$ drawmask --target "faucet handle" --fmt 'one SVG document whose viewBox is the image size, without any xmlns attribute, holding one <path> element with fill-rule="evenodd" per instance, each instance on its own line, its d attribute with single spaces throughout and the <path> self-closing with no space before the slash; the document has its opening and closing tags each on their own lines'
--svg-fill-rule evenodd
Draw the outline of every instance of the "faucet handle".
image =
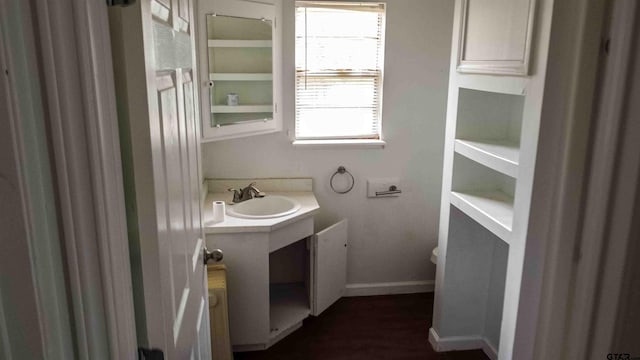
<svg viewBox="0 0 640 360">
<path fill-rule="evenodd" d="M 233 188 L 228 188 L 227 191 L 232 192 L 233 192 L 233 202 L 235 203 L 240 202 L 241 196 L 242 196 L 242 192 L 237 190 Z"/>
<path fill-rule="evenodd" d="M 261 190 L 256 187 L 256 182 L 253 182 L 249 184 L 245 189 L 249 191 L 250 193 L 253 192 L 252 196 L 255 197 L 260 198 L 266 196 L 266 193 L 261 191 Z"/>
</svg>

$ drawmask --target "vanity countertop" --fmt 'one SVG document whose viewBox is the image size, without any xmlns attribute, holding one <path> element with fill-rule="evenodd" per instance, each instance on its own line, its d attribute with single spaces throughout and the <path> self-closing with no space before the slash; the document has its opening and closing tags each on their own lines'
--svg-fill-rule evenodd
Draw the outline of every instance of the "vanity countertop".
<svg viewBox="0 0 640 360">
<path fill-rule="evenodd" d="M 253 219 L 239 218 L 226 215 L 224 222 L 212 223 L 213 214 L 212 205 L 213 201 L 225 201 L 227 207 L 234 205 L 230 205 L 232 194 L 228 192 L 220 193 L 208 193 L 204 201 L 203 225 L 205 234 L 263 232 L 270 232 L 305 218 L 312 216 L 320 208 L 313 192 L 268 192 L 266 196 L 277 195 L 288 197 L 299 202 L 301 206 L 300 210 L 290 215 L 275 218 L 265 219 Z"/>
</svg>

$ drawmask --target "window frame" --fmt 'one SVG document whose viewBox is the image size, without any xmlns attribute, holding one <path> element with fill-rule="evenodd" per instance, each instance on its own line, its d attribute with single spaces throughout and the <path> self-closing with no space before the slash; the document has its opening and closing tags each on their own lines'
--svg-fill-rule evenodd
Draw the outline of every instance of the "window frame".
<svg viewBox="0 0 640 360">
<path fill-rule="evenodd" d="M 293 47 L 294 53 L 293 62 L 293 97 L 292 101 L 293 105 L 293 131 L 289 133 L 294 146 L 316 147 L 321 148 L 326 146 L 339 147 L 363 147 L 372 148 L 383 147 L 387 144 L 383 139 L 383 100 L 386 31 L 386 14 L 387 6 L 386 2 L 371 2 L 363 3 L 359 2 L 313 1 L 303 1 L 294 1 L 293 18 Z M 381 7 L 382 17 L 379 29 L 380 38 L 377 50 L 379 53 L 379 62 L 376 71 L 377 84 L 376 88 L 377 98 L 377 114 L 376 121 L 377 133 L 375 137 L 365 135 L 343 136 L 338 134 L 331 136 L 305 137 L 298 137 L 298 114 L 297 110 L 298 104 L 298 70 L 295 57 L 298 50 L 297 43 L 297 31 L 296 27 L 297 19 L 297 12 L 299 7 L 318 7 L 327 6 L 335 9 L 338 5 L 347 5 L 345 4 L 356 6 L 377 5 Z M 353 71 L 353 77 L 371 77 L 371 73 L 363 75 L 361 71 Z"/>
</svg>

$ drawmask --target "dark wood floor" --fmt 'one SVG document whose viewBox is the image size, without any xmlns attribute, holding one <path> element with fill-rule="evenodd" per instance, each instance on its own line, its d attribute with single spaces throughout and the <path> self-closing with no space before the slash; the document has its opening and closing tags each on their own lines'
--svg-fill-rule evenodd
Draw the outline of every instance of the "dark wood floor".
<svg viewBox="0 0 640 360">
<path fill-rule="evenodd" d="M 352 360 L 361 359 L 382 360 L 391 359 L 407 360 L 411 359 L 430 360 L 459 360 L 488 359 L 481 350 L 470 351 L 439 353 L 433 351 L 428 341 L 428 331 L 432 321 L 433 293 L 420 294 L 342 298 L 318 317 L 309 317 L 301 328 L 266 351 L 235 353 L 235 360 L 253 360 L 292 359 L 311 360 L 315 359 L 332 360 L 348 359 Z"/>
</svg>

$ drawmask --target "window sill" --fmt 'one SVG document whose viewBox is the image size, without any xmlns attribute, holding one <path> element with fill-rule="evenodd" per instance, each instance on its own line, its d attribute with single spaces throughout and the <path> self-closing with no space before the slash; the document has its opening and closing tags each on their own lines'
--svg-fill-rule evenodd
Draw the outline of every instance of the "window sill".
<svg viewBox="0 0 640 360">
<path fill-rule="evenodd" d="M 334 148 L 385 148 L 386 142 L 382 140 L 360 139 L 347 139 L 345 140 L 296 140 L 292 142 L 294 147 L 315 148 L 323 149 Z"/>
</svg>

